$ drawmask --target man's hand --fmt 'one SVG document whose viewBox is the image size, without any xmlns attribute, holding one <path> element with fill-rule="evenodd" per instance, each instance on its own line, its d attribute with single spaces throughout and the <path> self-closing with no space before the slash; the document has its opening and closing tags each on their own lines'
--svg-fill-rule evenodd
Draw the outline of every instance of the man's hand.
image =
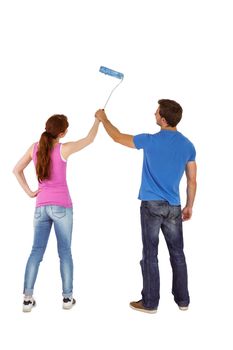
<svg viewBox="0 0 233 350">
<path fill-rule="evenodd" d="M 182 221 L 186 221 L 191 219 L 192 215 L 192 208 L 188 207 L 184 207 L 182 211 Z"/>
<path fill-rule="evenodd" d="M 103 122 L 107 120 L 107 117 L 105 113 L 104 109 L 100 109 L 95 113 L 95 117 L 100 121 Z"/>
</svg>

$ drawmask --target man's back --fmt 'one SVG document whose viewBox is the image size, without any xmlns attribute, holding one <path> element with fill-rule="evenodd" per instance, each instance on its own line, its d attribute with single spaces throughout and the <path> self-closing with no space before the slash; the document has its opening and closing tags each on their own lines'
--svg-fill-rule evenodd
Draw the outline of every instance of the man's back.
<svg viewBox="0 0 233 350">
<path fill-rule="evenodd" d="M 142 134 L 134 136 L 134 143 L 137 149 L 144 149 L 144 155 L 141 186 L 139 194 L 139 199 L 144 200 L 163 200 L 167 201 L 172 205 L 180 205 L 179 184 L 185 169 L 186 165 L 189 161 L 195 161 L 195 157 L 196 153 L 193 144 L 184 136 L 179 132 L 175 130 L 162 130 L 155 134 Z"/>
</svg>

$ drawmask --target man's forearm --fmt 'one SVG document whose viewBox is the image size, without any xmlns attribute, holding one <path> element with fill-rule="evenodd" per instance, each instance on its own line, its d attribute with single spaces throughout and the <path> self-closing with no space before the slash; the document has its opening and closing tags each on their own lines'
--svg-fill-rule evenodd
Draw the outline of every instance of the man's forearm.
<svg viewBox="0 0 233 350">
<path fill-rule="evenodd" d="M 187 196 L 186 207 L 192 208 L 194 203 L 196 193 L 196 189 L 197 185 L 196 182 L 191 182 L 187 184 Z"/>
<path fill-rule="evenodd" d="M 135 148 L 134 139 L 134 138 L 132 135 L 126 134 L 121 133 L 108 119 L 103 109 L 100 109 L 96 112 L 95 117 L 102 122 L 105 129 L 109 136 L 116 142 L 124 146 L 132 148 Z"/>
<path fill-rule="evenodd" d="M 119 130 L 113 125 L 112 124 L 108 119 L 107 119 L 102 122 L 105 129 L 110 137 L 115 141 L 117 141 L 119 138 L 121 134 Z"/>
</svg>

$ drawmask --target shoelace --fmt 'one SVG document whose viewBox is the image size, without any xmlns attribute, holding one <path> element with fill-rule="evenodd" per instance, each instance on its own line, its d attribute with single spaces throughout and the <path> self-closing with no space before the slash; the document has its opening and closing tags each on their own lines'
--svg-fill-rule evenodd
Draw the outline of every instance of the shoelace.
<svg viewBox="0 0 233 350">
<path fill-rule="evenodd" d="M 71 302 L 71 299 L 67 298 L 64 298 L 63 301 L 64 303 Z"/>
</svg>

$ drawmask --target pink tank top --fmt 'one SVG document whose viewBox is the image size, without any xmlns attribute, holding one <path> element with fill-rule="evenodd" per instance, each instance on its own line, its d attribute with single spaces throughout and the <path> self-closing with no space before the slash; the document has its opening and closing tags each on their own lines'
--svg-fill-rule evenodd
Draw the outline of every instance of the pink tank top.
<svg viewBox="0 0 233 350">
<path fill-rule="evenodd" d="M 50 179 L 39 182 L 39 188 L 40 192 L 38 194 L 36 198 L 36 207 L 48 205 L 56 205 L 65 207 L 69 208 L 72 207 L 72 203 L 67 184 L 66 177 L 66 164 L 67 166 L 66 160 L 61 157 L 61 151 L 62 143 L 56 144 L 51 152 L 51 174 Z M 33 151 L 33 158 L 34 164 L 36 164 L 37 156 L 36 154 L 38 149 L 38 143 L 35 143 Z"/>
</svg>

